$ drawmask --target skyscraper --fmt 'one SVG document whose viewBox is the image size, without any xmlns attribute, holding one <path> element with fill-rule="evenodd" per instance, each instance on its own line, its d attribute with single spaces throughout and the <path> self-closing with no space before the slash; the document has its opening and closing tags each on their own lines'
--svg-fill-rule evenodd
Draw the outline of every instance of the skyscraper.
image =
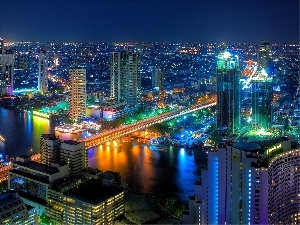
<svg viewBox="0 0 300 225">
<path fill-rule="evenodd" d="M 111 94 L 111 98 L 118 102 L 125 102 L 130 105 L 135 106 L 140 105 L 141 87 L 140 62 L 140 55 L 135 52 L 130 52 L 127 48 L 127 50 L 119 52 L 113 52 L 111 58 L 110 86 Z"/>
<path fill-rule="evenodd" d="M 86 69 L 81 68 L 77 67 L 75 67 L 71 69 L 70 68 L 69 73 L 70 90 L 69 103 L 69 115 L 70 119 L 75 120 L 85 117 L 86 103 Z"/>
<path fill-rule="evenodd" d="M 41 49 L 39 55 L 39 68 L 38 85 L 38 90 L 40 93 L 44 93 L 48 91 L 48 81 L 47 66 L 47 62 L 46 51 L 43 49 Z"/>
<path fill-rule="evenodd" d="M 1 54 L 0 55 L 0 94 L 8 94 L 12 95 L 13 93 L 13 84 L 14 64 L 14 54 L 12 50 L 7 50 Z"/>
<path fill-rule="evenodd" d="M 231 133 L 235 133 L 239 129 L 240 123 L 240 80 L 238 56 L 234 56 L 228 52 L 224 52 L 219 54 L 217 64 L 217 128 L 227 128 Z"/>
<path fill-rule="evenodd" d="M 161 68 L 157 66 L 155 66 L 151 68 L 152 76 L 152 88 L 158 88 L 160 91 L 163 86 L 164 84 L 164 73 L 165 73 L 164 69 Z"/>
<path fill-rule="evenodd" d="M 261 41 L 260 43 L 258 55 L 258 66 L 261 68 L 266 70 L 268 74 L 269 70 L 270 66 L 270 56 L 271 46 L 269 41 Z"/>
<path fill-rule="evenodd" d="M 264 147 L 258 144 L 248 142 L 234 143 L 227 145 L 220 145 L 216 151 L 208 152 L 208 167 L 201 170 L 201 176 L 202 182 L 195 183 L 195 195 L 189 198 L 189 210 L 183 214 L 183 224 L 268 224 L 270 218 L 274 218 L 273 222 L 286 222 L 292 217 L 297 217 L 297 209 L 287 210 L 282 206 L 280 207 L 279 200 L 284 202 L 291 208 L 296 208 L 298 191 L 294 191 L 298 188 L 297 178 L 299 173 L 296 164 L 299 163 L 299 150 L 291 150 L 291 141 L 284 138 L 279 138 L 264 143 Z M 282 153 L 289 157 L 289 163 L 284 159 L 274 162 L 274 157 L 282 157 Z M 291 185 L 291 188 L 284 189 L 284 185 Z M 285 192 L 280 195 L 282 199 L 280 200 L 278 195 L 280 191 Z M 283 173 L 280 172 L 283 168 L 287 171 Z M 292 181 L 287 183 L 290 179 Z"/>
<path fill-rule="evenodd" d="M 4 42 L 2 38 L 0 38 L 0 54 L 3 54 L 4 48 Z"/>
<path fill-rule="evenodd" d="M 51 166 L 50 165 L 53 163 L 55 163 L 59 161 L 60 153 L 61 139 L 57 138 L 54 134 L 42 134 L 40 140 L 40 147 L 41 159 L 41 163 Z"/>
<path fill-rule="evenodd" d="M 259 72 L 258 71 L 254 77 L 253 77 L 251 82 L 252 84 L 251 91 L 252 107 L 251 122 L 253 126 L 258 126 L 262 127 L 266 129 L 270 127 L 272 121 L 271 114 L 271 105 L 273 97 L 273 85 L 272 78 L 266 73 L 264 69 Z"/>
</svg>

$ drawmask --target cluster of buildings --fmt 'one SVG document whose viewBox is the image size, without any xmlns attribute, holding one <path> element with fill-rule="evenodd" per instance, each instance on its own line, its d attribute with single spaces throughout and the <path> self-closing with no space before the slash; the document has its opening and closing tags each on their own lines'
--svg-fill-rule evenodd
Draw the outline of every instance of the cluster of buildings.
<svg viewBox="0 0 300 225">
<path fill-rule="evenodd" d="M 125 207 L 124 204 L 124 189 L 121 185 L 121 179 L 119 174 L 110 172 L 103 172 L 91 169 L 87 169 L 87 153 L 83 142 L 78 142 L 70 140 L 64 141 L 56 137 L 52 134 L 43 134 L 40 139 L 41 155 L 40 162 L 32 161 L 30 157 L 26 156 L 18 156 L 13 164 L 8 176 L 8 187 L 9 191 L 0 195 L 0 223 L 11 224 L 36 224 L 40 221 L 55 224 L 111 224 L 114 219 L 124 214 Z"/>
<path fill-rule="evenodd" d="M 189 197 L 188 209 L 183 216 L 183 224 L 300 224 L 300 191 L 299 181 L 300 150 L 292 146 L 290 138 L 284 137 L 263 138 L 257 139 L 243 139 L 221 142 L 215 150 L 208 152 L 208 162 L 207 167 L 202 169 L 202 181 L 195 183 L 194 196 Z M 240 115 L 240 91 L 238 57 L 224 51 L 219 57 L 217 64 L 217 126 L 221 134 L 233 135 L 241 130 Z M 258 58 L 258 67 L 250 74 L 252 110 L 250 123 L 253 129 L 257 131 L 270 128 L 272 123 L 271 105 L 273 98 L 273 89 L 272 76 L 268 76 L 269 64 L 270 46 L 268 42 L 261 42 Z M 256 136 L 263 136 L 262 132 L 257 132 Z"/>
</svg>

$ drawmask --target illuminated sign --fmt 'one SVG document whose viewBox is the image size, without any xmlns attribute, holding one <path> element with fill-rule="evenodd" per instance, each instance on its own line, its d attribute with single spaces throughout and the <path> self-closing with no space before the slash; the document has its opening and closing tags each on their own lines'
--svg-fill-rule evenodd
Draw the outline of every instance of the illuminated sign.
<svg viewBox="0 0 300 225">
<path fill-rule="evenodd" d="M 281 148 L 282 148 L 282 144 L 281 143 L 276 145 L 275 145 L 272 147 L 267 149 L 267 155 L 268 155 L 273 152 Z"/>
</svg>

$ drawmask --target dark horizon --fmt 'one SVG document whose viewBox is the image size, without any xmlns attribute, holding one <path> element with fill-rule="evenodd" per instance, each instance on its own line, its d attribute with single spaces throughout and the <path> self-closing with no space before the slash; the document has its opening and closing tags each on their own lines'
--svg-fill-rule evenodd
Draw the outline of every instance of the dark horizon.
<svg viewBox="0 0 300 225">
<path fill-rule="evenodd" d="M 262 40 L 268 40 L 272 43 L 299 43 L 299 0 L 284 1 L 278 0 L 271 1 L 267 0 L 242 1 L 230 0 L 201 1 L 191 0 L 187 1 L 179 0 L 168 1 L 144 0 L 89 0 L 85 1 L 81 0 L 70 1 L 66 0 L 46 0 L 42 1 L 32 0 L 16 0 L 12 1 L 4 0 L 2 4 L 2 12 L 0 16 L 0 36 L 6 42 L 20 41 L 41 42 L 147 42 L 185 43 L 189 42 L 210 43 L 258 43 Z"/>
</svg>

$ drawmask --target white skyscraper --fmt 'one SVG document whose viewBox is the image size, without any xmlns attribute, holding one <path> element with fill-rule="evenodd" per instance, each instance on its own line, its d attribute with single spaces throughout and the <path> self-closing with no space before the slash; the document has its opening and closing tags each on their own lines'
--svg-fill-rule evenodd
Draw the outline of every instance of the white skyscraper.
<svg viewBox="0 0 300 225">
<path fill-rule="evenodd" d="M 137 106 L 140 102 L 141 90 L 141 86 L 140 63 L 140 54 L 126 50 L 121 52 L 113 52 L 111 58 L 111 69 L 110 82 L 111 98 L 118 102 L 125 102 L 131 105 Z"/>
<path fill-rule="evenodd" d="M 13 93 L 13 81 L 14 67 L 14 63 L 15 59 L 14 58 L 14 54 L 12 50 L 5 50 L 7 51 L 2 50 L 4 54 L 0 54 L 0 94 L 8 94 L 12 95 Z"/>
<path fill-rule="evenodd" d="M 77 67 L 69 70 L 70 93 L 69 102 L 69 117 L 73 120 L 77 120 L 81 118 L 85 117 L 86 103 L 86 69 L 85 69 Z"/>
<path fill-rule="evenodd" d="M 38 90 L 40 93 L 44 93 L 48 91 L 48 81 L 47 66 L 47 62 L 46 51 L 42 49 L 39 54 L 39 68 L 38 85 Z"/>
<path fill-rule="evenodd" d="M 272 140 L 263 147 L 257 144 L 249 142 L 235 143 L 227 145 L 220 145 L 216 151 L 212 152 L 208 152 L 208 167 L 202 170 L 201 176 L 202 182 L 195 183 L 195 195 L 189 198 L 189 210 L 183 214 L 183 224 L 268 224 L 268 219 L 271 214 L 268 214 L 268 198 L 270 202 L 270 180 L 272 180 L 269 166 L 273 163 L 269 163 L 275 155 L 291 150 L 291 141 L 287 139 L 283 138 L 276 140 Z M 283 211 L 276 206 L 272 211 L 277 211 L 276 220 Z M 298 213 L 294 210 L 291 214 L 295 215 Z M 277 198 L 273 192 L 272 199 Z M 294 171 L 298 169 L 292 168 L 290 170 Z M 290 195 L 297 196 L 291 192 Z M 292 201 L 289 198 L 286 202 Z M 293 160 L 293 165 L 297 162 Z M 293 178 L 297 176 L 293 175 Z"/>
</svg>

